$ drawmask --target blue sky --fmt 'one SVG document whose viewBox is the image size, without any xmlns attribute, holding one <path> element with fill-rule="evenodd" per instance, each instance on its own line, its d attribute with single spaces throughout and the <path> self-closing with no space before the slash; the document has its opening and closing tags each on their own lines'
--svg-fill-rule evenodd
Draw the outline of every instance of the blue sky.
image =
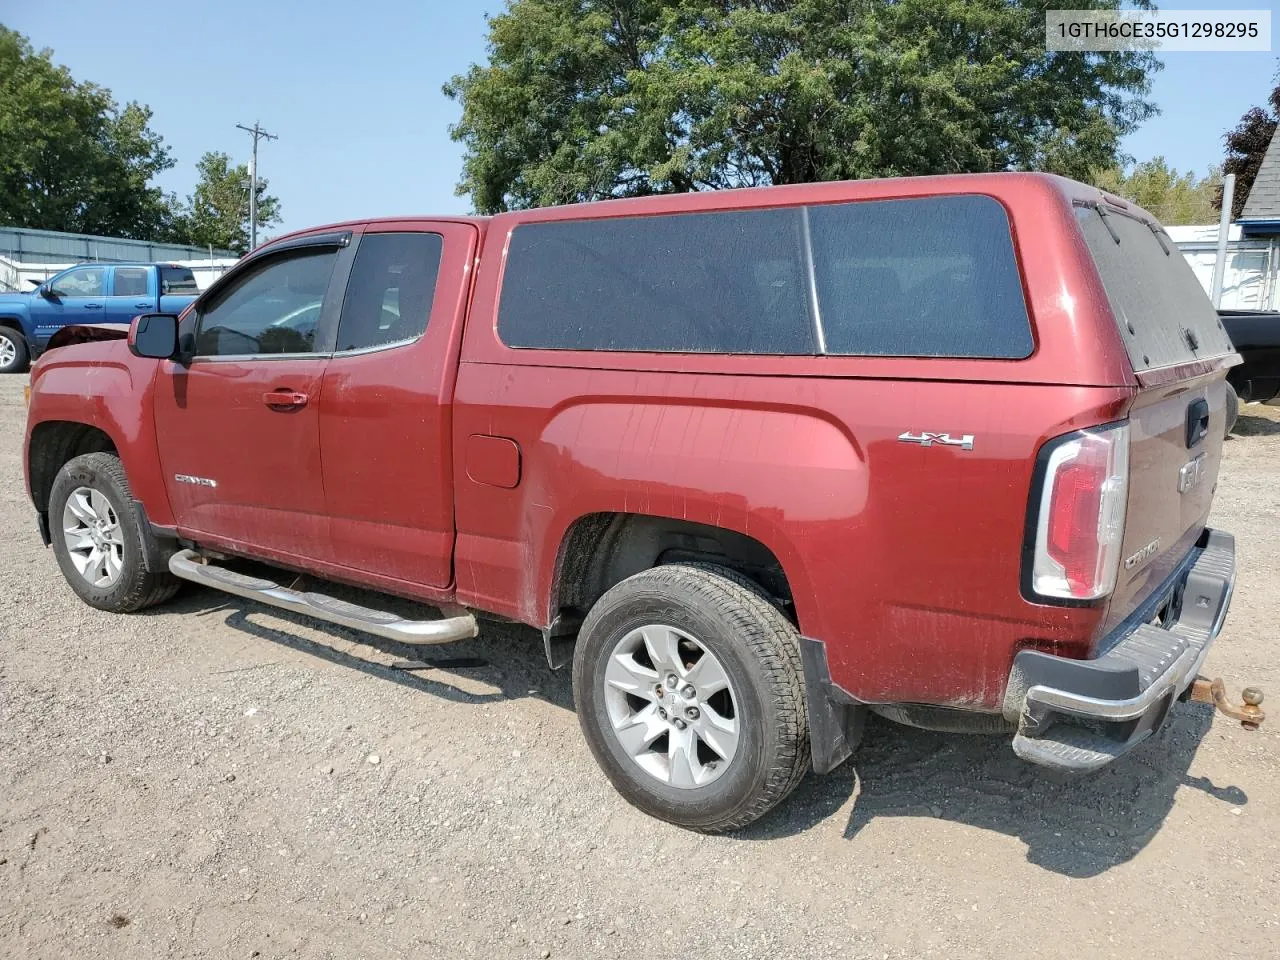
<svg viewBox="0 0 1280 960">
<path fill-rule="evenodd" d="M 0 23 L 27 34 L 37 48 L 46 47 L 81 80 L 91 80 L 110 88 L 118 101 L 137 100 L 153 107 L 153 127 L 164 136 L 179 164 L 163 176 L 162 185 L 185 196 L 195 183 L 194 163 L 205 150 L 227 151 L 238 161 L 248 160 L 249 138 L 234 125 L 258 121 L 281 138 L 260 148 L 260 167 L 282 204 L 286 229 L 363 216 L 468 212 L 469 200 L 454 195 L 462 151 L 446 134 L 459 108 L 441 93 L 441 83 L 485 57 L 485 11 L 500 10 L 503 0 L 277 0 L 155 3 L 148 0 L 108 4 L 75 0 L 0 0 Z M 1276 53 L 1169 53 L 1154 80 L 1153 97 L 1163 112 L 1126 140 L 1126 151 L 1140 159 L 1162 154 L 1178 168 L 1202 171 L 1222 158 L 1222 136 L 1248 107 L 1265 101 L 1277 65 Z M 1273 9 L 1276 1 L 1236 0 L 1220 3 L 1160 3 L 1161 8 Z"/>
</svg>

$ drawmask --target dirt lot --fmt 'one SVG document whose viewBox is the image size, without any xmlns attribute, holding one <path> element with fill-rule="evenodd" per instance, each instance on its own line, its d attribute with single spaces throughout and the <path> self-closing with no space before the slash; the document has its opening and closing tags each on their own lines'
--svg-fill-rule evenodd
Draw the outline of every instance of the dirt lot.
<svg viewBox="0 0 1280 960">
<path fill-rule="evenodd" d="M 1213 955 L 1261 960 L 1280 955 L 1280 722 L 1251 735 L 1198 705 L 1179 705 L 1162 735 L 1099 777 L 1055 781 L 1018 762 L 1003 739 L 936 735 L 874 722 L 855 761 L 826 778 L 811 777 L 782 808 L 740 836 L 705 838 L 649 820 L 623 803 L 598 772 L 576 728 L 567 676 L 547 671 L 535 632 L 487 624 L 482 639 L 429 653 L 441 663 L 418 675 L 387 668 L 410 651 L 195 588 L 158 610 L 126 618 L 97 613 L 76 600 L 38 539 L 21 480 L 22 376 L 0 381 L 0 956 L 13 957 L 672 957 L 1194 957 Z M 1207 665 L 1211 672 L 1280 692 L 1275 626 L 1280 613 L 1280 410 L 1252 407 L 1228 447 L 1214 522 L 1238 535 L 1239 580 L 1232 616 Z"/>
</svg>

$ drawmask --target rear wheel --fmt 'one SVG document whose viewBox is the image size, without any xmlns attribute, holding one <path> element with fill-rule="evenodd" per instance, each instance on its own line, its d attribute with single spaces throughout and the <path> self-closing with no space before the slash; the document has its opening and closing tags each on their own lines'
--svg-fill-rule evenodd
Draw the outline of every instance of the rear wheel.
<svg viewBox="0 0 1280 960">
<path fill-rule="evenodd" d="M 1228 382 L 1226 385 L 1226 404 L 1225 435 L 1230 435 L 1234 428 L 1238 419 L 1240 402 L 1239 397 L 1234 387 Z"/>
<path fill-rule="evenodd" d="M 0 374 L 9 373 L 21 373 L 27 369 L 29 358 L 28 348 L 24 335 L 10 327 L 0 326 Z"/>
<path fill-rule="evenodd" d="M 642 572 L 613 587 L 595 604 L 583 625 L 575 652 L 573 686 L 581 727 L 596 758 L 621 795 L 645 812 L 678 825 L 713 833 L 742 827 L 763 815 L 793 790 L 809 767 L 810 757 L 802 671 L 796 631 L 789 621 L 757 591 L 702 566 L 673 564 Z"/>
<path fill-rule="evenodd" d="M 133 612 L 161 602 L 176 594 L 181 582 L 166 572 L 147 572 L 143 559 L 144 539 L 154 536 L 149 529 L 141 530 L 131 507 L 131 493 L 119 458 L 109 453 L 91 453 L 74 458 L 61 468 L 54 481 L 49 500 L 49 521 L 53 549 L 65 579 L 79 597 L 93 607 L 112 612 Z"/>
</svg>

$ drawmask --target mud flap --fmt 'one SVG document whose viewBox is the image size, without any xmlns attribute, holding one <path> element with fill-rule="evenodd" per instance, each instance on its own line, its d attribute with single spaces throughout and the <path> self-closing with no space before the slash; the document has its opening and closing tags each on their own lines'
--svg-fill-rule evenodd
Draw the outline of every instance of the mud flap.
<svg viewBox="0 0 1280 960">
<path fill-rule="evenodd" d="M 813 771 L 819 774 L 829 773 L 839 766 L 850 756 L 860 740 L 867 711 L 865 706 L 858 704 L 831 682 L 824 642 L 801 636 L 800 643 L 810 735 Z"/>
<path fill-rule="evenodd" d="M 553 671 L 557 671 L 571 662 L 578 633 L 582 624 L 582 618 L 572 613 L 563 612 L 556 615 L 551 624 L 541 630 L 545 652 L 549 667 Z"/>
<path fill-rule="evenodd" d="M 177 537 L 171 532 L 163 528 L 158 528 L 151 524 L 145 508 L 141 501 L 132 498 L 130 502 L 138 533 L 138 544 L 145 571 L 152 573 L 169 572 L 168 561 L 179 545 Z"/>
</svg>

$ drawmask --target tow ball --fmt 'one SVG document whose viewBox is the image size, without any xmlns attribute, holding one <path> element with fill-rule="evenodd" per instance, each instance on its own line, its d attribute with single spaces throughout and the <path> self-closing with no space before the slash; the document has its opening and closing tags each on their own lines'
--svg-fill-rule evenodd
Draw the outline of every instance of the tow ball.
<svg viewBox="0 0 1280 960">
<path fill-rule="evenodd" d="M 1260 705 L 1264 699 L 1262 689 L 1255 687 L 1245 687 L 1241 695 L 1244 704 L 1237 705 L 1228 700 L 1224 681 L 1220 678 L 1211 680 L 1204 677 L 1198 677 L 1193 683 L 1189 697 L 1191 701 L 1212 704 L 1222 713 L 1240 722 L 1243 728 L 1250 731 L 1258 729 L 1265 719 L 1265 714 Z"/>
</svg>

